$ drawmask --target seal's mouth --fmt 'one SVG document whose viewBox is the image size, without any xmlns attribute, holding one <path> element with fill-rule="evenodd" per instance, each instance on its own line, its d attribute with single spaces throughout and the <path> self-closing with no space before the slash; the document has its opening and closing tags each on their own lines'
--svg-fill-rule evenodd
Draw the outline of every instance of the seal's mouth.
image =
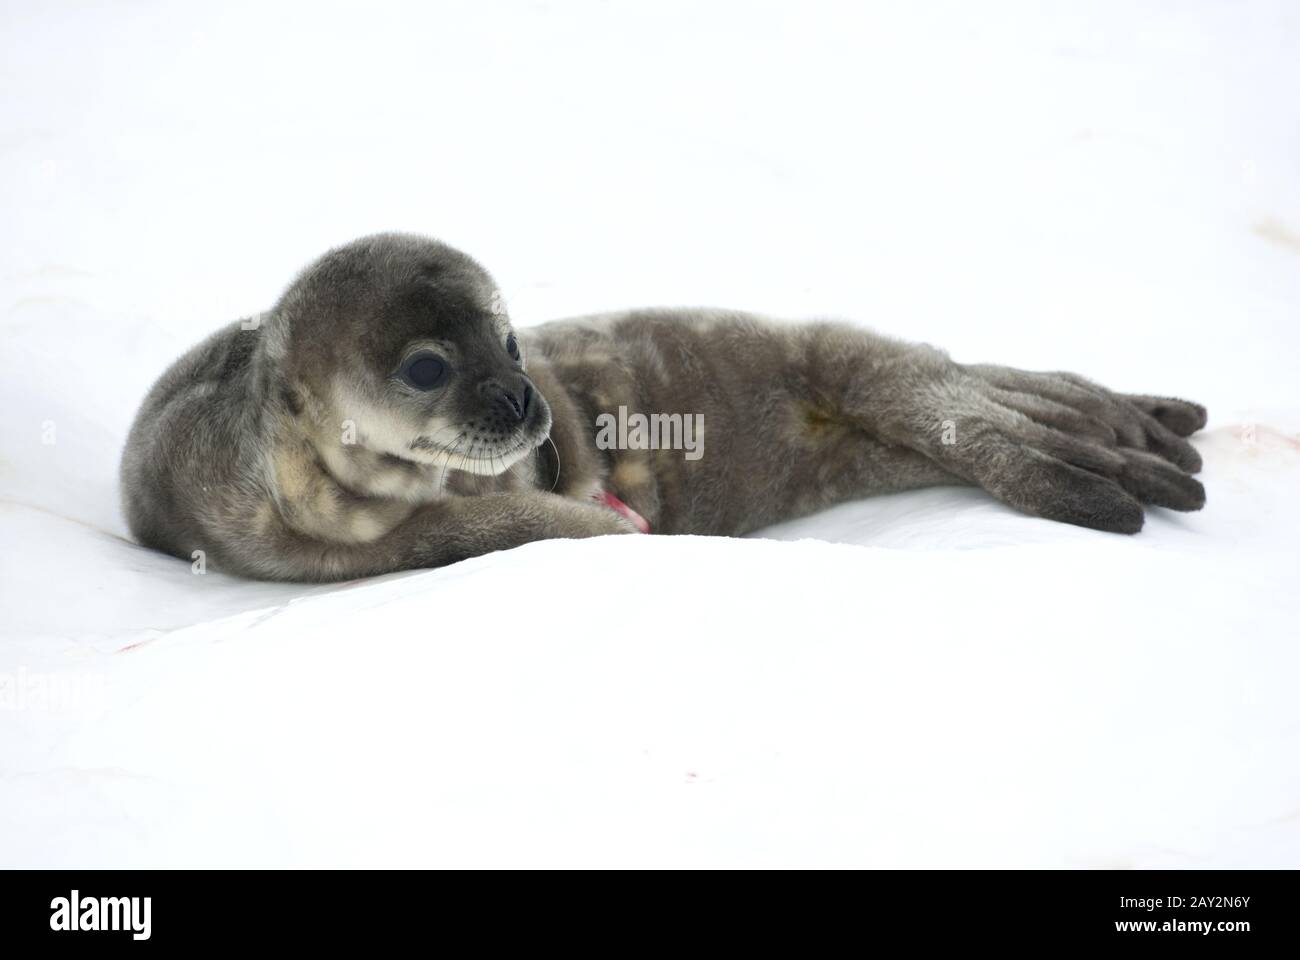
<svg viewBox="0 0 1300 960">
<path fill-rule="evenodd" d="M 494 476 L 505 472 L 543 443 L 547 437 L 544 433 L 537 441 L 529 437 L 503 442 L 475 437 L 468 429 L 446 442 L 439 442 L 427 436 L 420 436 L 411 442 L 410 449 L 421 461 L 428 462 L 454 470 L 460 470 L 479 475 Z"/>
</svg>

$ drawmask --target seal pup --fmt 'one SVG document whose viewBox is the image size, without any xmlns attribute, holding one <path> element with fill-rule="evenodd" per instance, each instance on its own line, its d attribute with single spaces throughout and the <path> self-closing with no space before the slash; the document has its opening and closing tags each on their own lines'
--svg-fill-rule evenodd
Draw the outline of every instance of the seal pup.
<svg viewBox="0 0 1300 960">
<path fill-rule="evenodd" d="M 126 443 L 121 472 L 125 516 L 140 543 L 227 572 L 257 578 L 327 581 L 440 565 L 538 540 L 636 532 L 738 535 L 849 499 L 940 484 L 973 484 L 1026 513 L 1106 531 L 1134 533 L 1142 526 L 1144 504 L 1194 511 L 1204 504 L 1199 455 L 1184 438 L 1205 424 L 1204 408 L 1182 400 L 1114 393 L 1076 375 L 958 364 L 933 346 L 905 343 L 839 321 L 786 324 L 746 313 L 697 309 L 637 310 L 559 321 L 516 332 L 490 275 L 469 256 L 426 237 L 382 233 L 332 250 L 305 269 L 266 315 L 219 331 L 178 359 L 146 396 Z M 690 417 L 701 429 L 699 457 L 638 444 L 607 450 L 596 443 L 599 419 L 628 411 Z"/>
</svg>

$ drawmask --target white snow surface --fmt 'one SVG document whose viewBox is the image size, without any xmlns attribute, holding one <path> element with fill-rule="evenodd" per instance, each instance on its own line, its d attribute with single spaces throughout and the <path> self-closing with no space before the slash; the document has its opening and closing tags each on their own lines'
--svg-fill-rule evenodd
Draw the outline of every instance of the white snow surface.
<svg viewBox="0 0 1300 960">
<path fill-rule="evenodd" d="M 1300 867 L 1300 647 L 1297 643 L 1300 299 L 1300 9 L 1293 2 L 1222 3 L 531 3 L 166 5 L 142 2 L 4 4 L 0 17 L 0 643 L 0 865 L 11 867 L 278 866 L 499 866 Z M 206 573 L 130 544 L 117 503 L 116 462 L 135 407 L 167 362 L 221 323 L 266 309 L 302 264 L 334 244 L 386 228 L 431 233 L 474 254 L 497 275 L 519 325 L 617 306 L 709 303 L 796 317 L 835 315 L 948 348 L 957 359 L 1082 372 L 1117 389 L 1185 395 L 1210 406 L 1211 427 L 1198 438 L 1210 502 L 1195 516 L 1153 510 L 1140 536 L 1110 536 L 1020 516 L 973 489 L 932 490 L 854 503 L 744 539 L 632 537 L 536 544 L 439 569 L 335 586 L 266 585 Z"/>
</svg>

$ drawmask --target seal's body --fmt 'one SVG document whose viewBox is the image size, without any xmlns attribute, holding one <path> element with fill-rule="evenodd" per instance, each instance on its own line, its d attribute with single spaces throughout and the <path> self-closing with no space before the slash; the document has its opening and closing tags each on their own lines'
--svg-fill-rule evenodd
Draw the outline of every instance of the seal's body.
<svg viewBox="0 0 1300 960">
<path fill-rule="evenodd" d="M 302 273 L 269 314 L 219 332 L 176 361 L 146 397 L 129 437 L 122 465 L 124 507 L 132 530 L 141 543 L 233 573 L 273 579 L 334 580 L 442 564 L 540 539 L 634 532 L 641 516 L 654 532 L 734 535 L 873 493 L 944 484 L 976 484 L 1015 508 L 1044 517 L 1115 532 L 1137 532 L 1145 503 L 1192 511 L 1204 503 L 1197 452 L 1182 438 L 1205 424 L 1204 409 L 1184 401 L 1113 393 L 1076 376 L 957 364 L 935 348 L 895 341 L 840 323 L 782 324 L 748 314 L 708 310 L 645 310 L 559 321 L 516 334 L 490 276 L 474 260 L 433 240 L 380 234 L 331 251 Z M 598 444 L 599 424 L 626 412 L 699 425 L 692 456 L 667 444 Z"/>
</svg>

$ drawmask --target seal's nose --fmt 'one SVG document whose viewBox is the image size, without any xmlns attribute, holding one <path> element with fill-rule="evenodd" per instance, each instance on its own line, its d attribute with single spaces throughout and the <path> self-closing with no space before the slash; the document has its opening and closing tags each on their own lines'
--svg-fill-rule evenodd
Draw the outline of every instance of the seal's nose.
<svg viewBox="0 0 1300 960">
<path fill-rule="evenodd" d="M 526 417 L 532 389 L 526 384 L 517 392 L 503 386 L 498 385 L 495 390 L 496 400 L 514 419 L 521 421 Z"/>
</svg>

